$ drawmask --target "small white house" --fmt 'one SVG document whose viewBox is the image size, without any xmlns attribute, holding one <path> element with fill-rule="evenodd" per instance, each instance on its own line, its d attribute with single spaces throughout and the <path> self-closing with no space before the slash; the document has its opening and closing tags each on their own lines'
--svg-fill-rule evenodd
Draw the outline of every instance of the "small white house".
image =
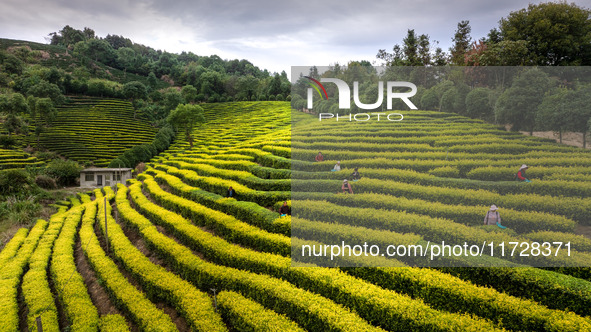
<svg viewBox="0 0 591 332">
<path fill-rule="evenodd" d="M 88 168 L 80 171 L 80 188 L 99 188 L 105 186 L 111 186 L 117 183 L 122 183 L 124 184 L 127 180 L 132 178 L 131 168 Z"/>
</svg>

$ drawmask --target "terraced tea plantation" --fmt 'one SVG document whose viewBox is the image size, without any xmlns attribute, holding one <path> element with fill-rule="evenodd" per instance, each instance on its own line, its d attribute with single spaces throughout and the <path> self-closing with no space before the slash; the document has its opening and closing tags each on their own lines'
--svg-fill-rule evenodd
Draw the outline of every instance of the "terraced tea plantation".
<svg viewBox="0 0 591 332">
<path fill-rule="evenodd" d="M 34 157 L 20 151 L 8 149 L 0 149 L 0 170 L 15 168 L 24 168 L 27 166 L 40 166 L 44 164 L 44 162 Z"/>
<path fill-rule="evenodd" d="M 95 166 L 105 167 L 113 159 L 131 147 L 150 142 L 157 131 L 147 122 L 138 118 L 134 120 L 133 108 L 129 102 L 115 99 L 104 99 L 84 97 L 71 97 L 73 102 L 58 109 L 58 115 L 53 124 L 41 135 L 40 143 L 43 148 L 56 152 L 65 157 L 81 162 L 93 162 Z M 29 143 L 34 146 L 36 145 L 35 137 L 31 137 Z"/>
<path fill-rule="evenodd" d="M 450 114 L 417 111 L 405 113 L 405 122 L 358 126 L 335 121 L 318 133 L 318 120 L 302 113 L 290 114 L 288 102 L 244 102 L 205 105 L 207 123 L 195 129 L 194 149 L 179 139 L 168 151 L 153 159 L 147 171 L 116 191 L 109 187 L 75 198 L 47 221 L 41 220 L 30 230 L 20 230 L 0 253 L 0 331 L 36 330 L 36 317 L 41 317 L 44 331 L 113 331 L 136 330 L 163 331 L 480 331 L 591 331 L 591 270 L 587 268 L 540 269 L 534 268 L 417 268 L 400 261 L 389 267 L 365 268 L 291 267 L 291 244 L 298 245 L 301 239 L 291 238 L 291 219 L 276 212 L 283 201 L 295 198 L 300 180 L 315 179 L 315 198 L 305 203 L 307 218 L 296 221 L 311 232 L 335 236 L 345 229 L 365 240 L 388 241 L 396 239 L 410 243 L 453 236 L 474 242 L 484 235 L 527 240 L 553 239 L 570 240 L 582 258 L 591 250 L 591 240 L 574 234 L 580 225 L 589 225 L 591 201 L 588 182 L 590 155 L 578 150 L 501 131 L 491 126 Z M 513 169 L 523 163 L 531 164 L 531 188 L 508 181 L 481 181 L 505 168 Z M 480 226 L 491 199 L 501 207 L 509 233 L 489 233 Z M 344 174 L 348 174 L 357 166 L 363 178 L 353 184 L 354 195 L 337 194 Z M 329 172 L 336 160 L 340 160 L 345 170 Z M 312 162 L 320 149 L 325 155 L 325 162 Z M 338 215 L 335 204 L 348 208 L 346 215 Z M 236 192 L 235 198 L 224 197 L 230 185 Z M 375 226 L 386 224 L 390 230 L 377 232 Z M 313 132 L 322 139 L 305 140 Z M 420 228 L 423 235 L 412 234 L 413 227 Z M 320 222 L 328 215 L 332 223 Z"/>
</svg>

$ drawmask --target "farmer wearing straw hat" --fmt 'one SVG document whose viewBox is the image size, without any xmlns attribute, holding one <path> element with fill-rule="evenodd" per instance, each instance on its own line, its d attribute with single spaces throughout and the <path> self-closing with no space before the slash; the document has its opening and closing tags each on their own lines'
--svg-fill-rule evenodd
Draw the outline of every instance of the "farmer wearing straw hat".
<svg viewBox="0 0 591 332">
<path fill-rule="evenodd" d="M 528 183 L 531 182 L 530 180 L 526 178 L 525 172 L 529 167 L 525 164 L 523 164 L 520 168 L 516 176 L 519 181 L 526 182 Z"/>
<path fill-rule="evenodd" d="M 342 188 L 343 193 L 347 193 L 347 191 L 351 194 L 353 194 L 352 188 L 347 179 L 346 179 L 343 181 Z"/>
<path fill-rule="evenodd" d="M 341 169 L 340 161 L 337 161 L 337 162 L 332 171 L 340 171 Z"/>
<path fill-rule="evenodd" d="M 484 225 L 499 225 L 500 228 L 501 226 L 501 219 L 497 206 L 493 204 L 490 209 L 487 213 L 484 219 Z"/>
</svg>

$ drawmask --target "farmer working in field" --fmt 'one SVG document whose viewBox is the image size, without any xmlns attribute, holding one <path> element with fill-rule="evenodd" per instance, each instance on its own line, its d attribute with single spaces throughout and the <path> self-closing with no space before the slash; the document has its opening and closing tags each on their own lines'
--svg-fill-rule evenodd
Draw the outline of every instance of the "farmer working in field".
<svg viewBox="0 0 591 332">
<path fill-rule="evenodd" d="M 528 183 L 531 182 L 530 180 L 526 178 L 525 171 L 529 168 L 527 165 L 523 164 L 519 170 L 516 176 L 519 181 L 526 182 Z"/>
<path fill-rule="evenodd" d="M 495 225 L 500 227 L 501 228 L 507 228 L 501 225 L 501 219 L 497 206 L 493 204 L 490 208 L 490 209 L 487 213 L 484 219 L 484 225 Z"/>
<path fill-rule="evenodd" d="M 334 171 L 339 171 L 341 170 L 340 161 L 337 161 L 337 162 L 333 169 L 331 170 Z"/>
<path fill-rule="evenodd" d="M 322 162 L 323 160 L 323 156 L 321 152 L 319 152 L 317 156 L 316 154 L 315 161 L 318 162 Z"/>
<path fill-rule="evenodd" d="M 359 171 L 358 173 L 358 168 L 355 168 L 353 173 L 351 175 L 352 180 L 355 181 L 359 180 L 361 177 Z"/>
<path fill-rule="evenodd" d="M 344 193 L 348 193 L 353 194 L 353 192 L 350 184 L 346 178 L 343 182 L 342 187 L 343 194 Z"/>
<path fill-rule="evenodd" d="M 290 208 L 287 205 L 287 201 L 284 201 L 282 206 L 281 207 L 279 211 L 281 217 L 284 217 L 291 214 L 290 212 Z"/>
</svg>

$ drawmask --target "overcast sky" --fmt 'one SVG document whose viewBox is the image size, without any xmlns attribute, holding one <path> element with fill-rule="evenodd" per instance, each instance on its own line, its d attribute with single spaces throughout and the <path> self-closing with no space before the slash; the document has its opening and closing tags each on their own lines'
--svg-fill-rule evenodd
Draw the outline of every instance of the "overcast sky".
<svg viewBox="0 0 591 332">
<path fill-rule="evenodd" d="M 449 48 L 457 23 L 462 20 L 469 20 L 472 27 L 472 38 L 477 39 L 486 35 L 490 29 L 497 26 L 499 20 L 514 11 L 542 1 L 512 0 L 481 1 L 469 0 L 362 1 L 330 0 L 319 3 L 307 1 L 258 0 L 254 1 L 220 0 L 143 0 L 139 1 L 123 0 L 0 0 L 0 37 L 41 42 L 47 42 L 46 37 L 50 32 L 58 31 L 66 24 L 78 29 L 90 27 L 101 37 L 111 34 L 122 35 L 135 42 L 171 52 L 190 51 L 199 55 L 216 54 L 225 59 L 247 59 L 259 67 L 278 72 L 285 70 L 289 75 L 291 66 L 344 64 L 351 60 L 376 60 L 375 55 L 379 49 L 391 50 L 393 45 L 401 42 L 408 29 L 414 29 L 417 34 L 427 34 L 445 50 Z M 591 0 L 578 0 L 577 5 L 587 8 L 591 7 Z"/>
</svg>

